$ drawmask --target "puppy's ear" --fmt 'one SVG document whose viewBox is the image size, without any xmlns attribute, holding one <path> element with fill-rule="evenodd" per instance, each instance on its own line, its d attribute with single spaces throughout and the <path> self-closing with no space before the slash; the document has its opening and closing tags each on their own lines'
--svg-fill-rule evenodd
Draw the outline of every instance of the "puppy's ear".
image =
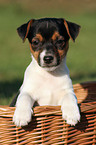
<svg viewBox="0 0 96 145">
<path fill-rule="evenodd" d="M 66 21 L 65 19 L 64 21 L 64 25 L 70 38 L 75 42 L 75 40 L 79 33 L 81 27 L 78 25 L 74 23 Z"/>
<path fill-rule="evenodd" d="M 23 41 L 24 43 L 26 38 L 27 38 L 30 28 L 31 26 L 32 28 L 32 24 L 34 20 L 32 18 L 29 22 L 24 24 L 17 28 L 17 31 L 19 35 Z"/>
</svg>

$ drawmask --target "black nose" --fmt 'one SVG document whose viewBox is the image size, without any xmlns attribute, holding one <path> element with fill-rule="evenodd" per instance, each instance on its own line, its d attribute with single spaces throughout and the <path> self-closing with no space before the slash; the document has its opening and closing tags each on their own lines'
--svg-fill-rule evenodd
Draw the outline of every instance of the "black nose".
<svg viewBox="0 0 96 145">
<path fill-rule="evenodd" d="M 48 64 L 52 63 L 53 59 L 54 59 L 53 56 L 44 56 L 44 58 L 43 59 L 46 64 Z"/>
</svg>

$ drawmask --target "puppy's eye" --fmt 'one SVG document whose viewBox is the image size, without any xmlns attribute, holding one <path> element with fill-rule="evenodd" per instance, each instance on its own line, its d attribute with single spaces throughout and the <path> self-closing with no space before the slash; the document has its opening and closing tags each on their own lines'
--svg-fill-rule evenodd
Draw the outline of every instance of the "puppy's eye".
<svg viewBox="0 0 96 145">
<path fill-rule="evenodd" d="M 39 40 L 37 39 L 33 40 L 32 39 L 32 44 L 36 46 L 37 45 L 39 44 Z"/>
<path fill-rule="evenodd" d="M 59 39 L 55 42 L 58 44 L 65 44 L 64 40 L 63 39 Z"/>
</svg>

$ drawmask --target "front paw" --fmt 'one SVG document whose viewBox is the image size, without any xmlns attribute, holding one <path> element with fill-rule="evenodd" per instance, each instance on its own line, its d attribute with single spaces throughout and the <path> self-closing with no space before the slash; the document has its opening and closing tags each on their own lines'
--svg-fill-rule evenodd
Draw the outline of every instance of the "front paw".
<svg viewBox="0 0 96 145">
<path fill-rule="evenodd" d="M 63 119 L 66 120 L 67 124 L 74 125 L 75 126 L 78 122 L 79 120 L 80 122 L 80 114 L 79 109 L 77 105 L 78 104 L 73 104 L 75 105 L 69 105 L 61 106 L 62 114 Z"/>
<path fill-rule="evenodd" d="M 16 108 L 15 113 L 14 111 L 13 122 L 14 122 L 16 126 L 21 126 L 19 127 L 24 126 L 28 125 L 28 124 L 31 120 L 31 119 L 33 112 L 31 108 Z"/>
</svg>

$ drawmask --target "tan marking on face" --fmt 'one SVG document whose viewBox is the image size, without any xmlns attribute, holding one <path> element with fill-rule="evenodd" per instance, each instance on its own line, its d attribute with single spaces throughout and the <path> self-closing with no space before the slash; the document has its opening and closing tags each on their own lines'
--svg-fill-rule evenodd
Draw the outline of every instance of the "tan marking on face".
<svg viewBox="0 0 96 145">
<path fill-rule="evenodd" d="M 38 39 L 41 43 L 43 40 L 43 39 L 42 35 L 38 33 L 37 35 L 36 33 L 36 35 L 32 40 Z"/>
<path fill-rule="evenodd" d="M 30 50 L 36 61 L 38 62 L 38 58 L 41 51 L 42 50 L 34 51 L 33 51 L 31 43 L 29 43 L 30 45 Z"/>
<path fill-rule="evenodd" d="M 57 37 L 61 37 L 60 36 L 59 32 L 55 31 L 52 37 L 53 42 L 55 40 L 56 40 Z"/>
<path fill-rule="evenodd" d="M 31 48 L 34 46 L 30 43 L 29 42 L 30 46 L 30 50 L 37 62 L 38 60 L 39 55 L 41 51 L 42 50 L 35 51 Z M 41 42 L 43 41 L 43 39 L 42 35 L 38 33 L 39 34 L 35 34 L 37 35 L 31 40 L 34 41 L 37 39 Z"/>
<path fill-rule="evenodd" d="M 66 55 L 69 47 L 69 42 L 67 40 L 66 45 L 63 50 L 58 50 L 59 56 L 60 56 L 60 60 L 62 60 L 62 57 L 63 59 Z"/>
</svg>

